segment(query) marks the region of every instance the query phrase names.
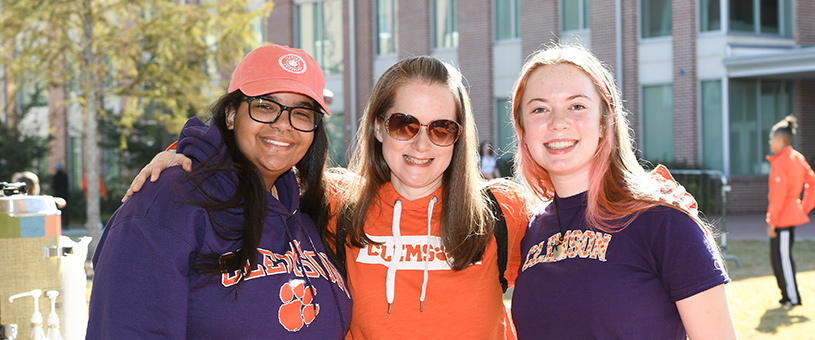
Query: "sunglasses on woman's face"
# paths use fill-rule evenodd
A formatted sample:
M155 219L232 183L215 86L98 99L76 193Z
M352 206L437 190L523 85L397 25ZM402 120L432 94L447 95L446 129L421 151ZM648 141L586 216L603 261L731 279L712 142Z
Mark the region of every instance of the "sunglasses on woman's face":
M461 135L461 128L460 124L452 120L443 119L431 121L429 124L421 124L417 118L408 114L402 113L393 113L385 121L385 126L387 133L391 138L402 141L407 141L412 139L418 134L421 127L426 127L429 140L434 144L438 146L449 146L455 143Z

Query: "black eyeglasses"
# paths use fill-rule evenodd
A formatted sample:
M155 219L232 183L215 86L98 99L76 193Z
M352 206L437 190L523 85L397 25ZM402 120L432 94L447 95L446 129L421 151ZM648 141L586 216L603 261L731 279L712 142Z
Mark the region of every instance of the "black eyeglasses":
M452 120L443 119L431 121L429 124L421 124L417 118L408 114L402 113L396 113L389 115L385 122L387 134L392 138L402 141L407 141L413 139L418 133L422 126L426 127L429 140L434 144L442 147L454 144L460 136L461 132L461 128L460 124Z
M276 122L280 117L283 111L289 112L289 121L293 128L299 131L306 132L311 132L315 130L321 120L323 113L320 111L305 107L294 107L286 106L268 98L260 97L245 97L244 99L249 105L249 115L254 121L265 124L270 124Z

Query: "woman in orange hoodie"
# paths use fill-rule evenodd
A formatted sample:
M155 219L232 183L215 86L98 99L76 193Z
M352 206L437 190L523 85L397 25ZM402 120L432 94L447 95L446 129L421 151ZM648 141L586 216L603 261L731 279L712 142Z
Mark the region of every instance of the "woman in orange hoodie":
M418 56L401 60L387 70L375 84L356 134L356 145L347 172L337 170L328 177L333 215L328 227L334 234L327 237L346 276L349 290L355 302L348 339L416 339L421 338L514 339L515 335L503 302L503 289L513 285L521 260L520 245L535 203L519 185L505 179L483 181L476 164L478 149L475 120L462 75L455 67L434 57ZM180 154L172 156L162 153L136 177L128 195L138 190L149 174L152 181L165 166L185 163ZM666 173L656 173L668 187L661 198L671 203L692 205ZM497 202L506 227L499 229L498 210L487 207ZM497 241L502 229L506 243Z
M801 299L798 290L795 275L795 265L792 255L795 226L809 222L808 214L815 206L815 174L803 155L792 148L791 144L796 130L797 124L796 118L790 115L774 125L771 130L769 143L772 155L766 157L771 165L769 180L768 208L766 215L766 221L768 225L767 233L770 238L770 252L772 267L782 294L781 304L789 306L801 305ZM804 194L804 200L800 199L802 190Z

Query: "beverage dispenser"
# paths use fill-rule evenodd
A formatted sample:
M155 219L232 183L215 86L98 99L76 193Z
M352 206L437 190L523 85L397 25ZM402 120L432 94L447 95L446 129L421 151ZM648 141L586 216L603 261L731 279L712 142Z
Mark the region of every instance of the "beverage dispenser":
M52 305L48 298L38 299L18 299L12 303L9 298L26 292L39 291L55 291L53 305L56 315L60 320L59 328L62 338L67 340L84 339L87 325L88 311L86 295L87 281L84 266L91 237L84 237L78 241L62 235L61 222L61 212L57 209L53 196L27 195L25 184L0 182L2 189L0 193L0 329L5 330L7 338L13 329L18 339L28 339L32 333L32 311L49 311Z

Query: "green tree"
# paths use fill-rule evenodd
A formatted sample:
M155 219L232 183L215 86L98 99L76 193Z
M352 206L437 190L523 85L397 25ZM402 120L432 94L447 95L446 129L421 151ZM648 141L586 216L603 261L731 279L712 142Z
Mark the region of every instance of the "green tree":
M30 102L6 111L6 119L0 122L0 182L9 182L14 173L20 171L31 171L38 174L38 166L37 162L47 156L49 151L48 144L49 139L30 134L23 133L19 126L31 108L40 103ZM41 89L35 86L31 95L32 98L42 98Z
M0 123L0 158L0 181L5 182L9 182L14 172L27 170L37 172L37 165L35 161L43 158L48 155L48 139L21 134L19 130L13 125L5 123Z
M145 118L159 121L172 133L177 133L191 113L203 113L215 94L222 94L229 77L217 77L226 70L230 70L245 53L258 44L251 31L251 25L267 15L271 8L270 1L254 11L248 11L250 0L208 1L201 4L185 4L169 0L1 0L0 5L0 61L11 95L3 98L15 98L18 90L26 84L46 83L50 86L67 86L73 101L80 103L84 112L83 155L88 184L86 229L97 241L101 233L98 178L99 156L97 121L108 114L103 108L106 101L118 101L123 104L121 111L111 118L120 129L119 144L124 150L135 123ZM4 100L6 111L13 101ZM151 112L152 117L145 117L145 112Z

